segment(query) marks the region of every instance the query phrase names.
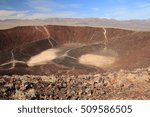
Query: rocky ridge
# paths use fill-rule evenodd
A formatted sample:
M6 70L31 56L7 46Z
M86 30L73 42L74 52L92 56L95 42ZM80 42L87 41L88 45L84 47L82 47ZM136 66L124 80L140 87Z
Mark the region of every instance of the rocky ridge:
M118 99L120 100L125 99L123 100L130 99L138 99L143 100L150 99L150 67L146 68L140 68L133 70L124 70L122 69L118 71L113 71L99 74L79 75L50 75L46 76L46 75L42 76L36 75L21 75L23 76L17 75L8 76L6 75L0 76L0 99L25 99L29 100L38 99L45 99L43 100L50 99L58 99L62 100L67 99L67 100L72 99L70 100L75 99L79 100L84 99L107 99Z

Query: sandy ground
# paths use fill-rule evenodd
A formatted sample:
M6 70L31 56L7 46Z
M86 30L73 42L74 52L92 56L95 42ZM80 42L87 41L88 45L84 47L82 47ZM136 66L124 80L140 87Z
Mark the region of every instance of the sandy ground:
M82 55L79 59L79 63L81 64L88 65L96 66L97 67L104 68L108 67L114 63L116 59L115 57L100 55L88 54L84 54L86 55ZM60 57L56 54L61 50L57 49L49 49L47 50L46 50L37 55L36 55L32 57L31 58L28 62L27 60L27 65L30 67L41 65L46 64L49 62L53 61L51 60L58 58L56 57Z
M103 68L107 67L114 63L116 59L114 58L116 57L105 56L97 55L89 54L85 54L87 55L82 55L79 59L79 61L81 64L90 65L98 67Z
M43 65L41 64L46 64L46 63L51 61L56 58L57 58L57 52L59 52L59 50L57 49L49 49L44 51L39 54L32 57L31 58L28 62L27 60L27 65L31 67L34 66Z

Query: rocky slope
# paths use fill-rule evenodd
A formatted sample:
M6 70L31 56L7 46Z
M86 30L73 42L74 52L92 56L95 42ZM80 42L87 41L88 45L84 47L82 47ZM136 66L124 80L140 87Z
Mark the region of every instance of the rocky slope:
M78 75L55 75L45 76L25 75L21 76L17 75L10 76L4 75L5 76L0 76L0 99L26 99L30 100L39 99L62 99L60 100L69 99L110 99L108 100L116 99L123 100L121 99L128 100L132 99L149 100L150 98L150 68L144 68L142 69L138 69L130 71L128 70L121 70L114 72L108 72L101 74Z
M78 74L101 73L107 71L117 70L122 69L131 69L149 67L150 65L150 32L132 31L119 29L107 28L82 27L64 26L58 26L50 25L48 26L40 26L18 27L14 28L0 31L0 74L6 74L10 75L15 74L24 74L39 75L62 74Z

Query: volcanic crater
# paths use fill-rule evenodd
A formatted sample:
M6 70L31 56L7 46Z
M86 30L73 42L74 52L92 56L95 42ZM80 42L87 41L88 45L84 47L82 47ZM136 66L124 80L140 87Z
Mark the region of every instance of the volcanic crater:
M150 32L134 31L120 29L108 28L83 27L69 26L63 26L47 25L45 26L31 26L17 27L10 29L0 30L0 75L6 75L19 74L21 75L26 74L39 75L62 74L77 74L102 73L107 71L111 71L123 69L133 69L146 67L150 66Z

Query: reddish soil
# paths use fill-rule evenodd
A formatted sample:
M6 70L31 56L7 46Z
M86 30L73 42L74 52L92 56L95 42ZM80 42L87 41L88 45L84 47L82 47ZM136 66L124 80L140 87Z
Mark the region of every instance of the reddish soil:
M0 99L150 99L149 87L150 75L149 66L150 68L150 32L134 31L125 30L121 29L105 28L84 27L62 26L47 25L49 26L37 26L17 27L5 30L0 30ZM51 83L51 78L55 79Z
M78 71L87 71L88 74L90 70L85 70L86 67L90 67L91 71L99 71L125 69L132 69L136 68L149 67L150 63L150 48L150 33L146 32L130 31L126 30L109 28L105 28L83 27L61 26L48 25L50 26L36 26L18 27L10 29L4 30L0 30L0 55L4 56L4 52L8 57L0 57L0 64L9 62L11 57L10 52L11 49L14 49L14 55L17 60L24 61L26 64L30 60L32 56L38 55L41 52L51 48L57 48L62 50L57 54L59 59L54 60L54 63L57 64L58 70L60 68L69 70L70 67L79 66L74 68ZM110 57L115 57L115 62L110 66L106 68L94 66L91 69L91 66L83 65L80 64L76 61L66 58L60 60L60 55L66 51L70 50L68 49L72 49L68 55L74 57L78 59L83 55L88 54L104 55ZM34 71L34 69L38 67L33 67L31 68L26 68L25 71L30 74L32 72L31 74L44 74L38 71L42 70ZM4 70L2 67L1 71L2 75L11 70ZM52 45L49 46L47 38L51 41ZM107 46L107 51L103 52L104 46ZM48 74L53 73L50 69ZM11 71L16 71L17 67Z

